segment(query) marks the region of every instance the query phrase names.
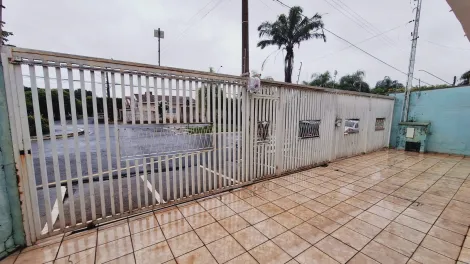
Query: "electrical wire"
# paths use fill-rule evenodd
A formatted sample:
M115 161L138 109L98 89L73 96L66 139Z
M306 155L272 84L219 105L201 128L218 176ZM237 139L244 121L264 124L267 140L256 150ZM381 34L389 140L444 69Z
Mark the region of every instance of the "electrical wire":
M409 75L405 72L386 62L368 52L361 48L344 38L340 36L328 29L324 27L322 29L328 32L338 38L346 42L357 49L361 51L367 55L382 63L387 66L403 74L408 76ZM290 9L292 9L293 8L289 6L279 0L273 0ZM428 83L421 80L421 82L426 84L428 85L432 85ZM413 79L418 80L420 79L413 77ZM302 14L302 16L307 17L308 19L308 17Z
M470 49L468 49L456 47L447 46L442 44L437 43L427 40L423 39L421 40L431 44L444 48L450 49L461 50L466 51L470 51Z

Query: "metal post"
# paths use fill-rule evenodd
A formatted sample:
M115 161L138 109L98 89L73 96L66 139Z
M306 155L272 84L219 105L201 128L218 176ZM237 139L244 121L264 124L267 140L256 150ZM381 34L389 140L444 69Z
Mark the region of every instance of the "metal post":
M242 0L242 74L250 72L249 71L249 31L248 22L249 18L248 13L248 0Z
M403 112L402 121L405 122L408 120L409 105L410 97L410 90L411 92L413 78L415 61L416 57L417 42L419 37L418 34L421 9L422 0L415 0L419 2L418 3L416 10L415 26L414 27L411 52L409 64L407 83L406 88L405 95L404 108Z
M160 28L158 28L158 64L160 67L160 35L161 37L160 32Z
M298 75L297 84L299 83L299 80L301 72L302 66L302 62L300 62L300 66Z

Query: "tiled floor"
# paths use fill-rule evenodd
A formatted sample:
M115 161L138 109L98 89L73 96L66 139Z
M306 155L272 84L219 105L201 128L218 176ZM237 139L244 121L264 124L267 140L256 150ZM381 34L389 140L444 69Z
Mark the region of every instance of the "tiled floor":
M1 262L1 264L12 263L74 263L321 263L351 263L355 264L390 263L421 263L425 264L470 263L470 158L445 155L420 155L391 151L381 151L331 163L328 167L321 167L268 181L210 198L101 226L96 229L73 235L63 235L46 239Z

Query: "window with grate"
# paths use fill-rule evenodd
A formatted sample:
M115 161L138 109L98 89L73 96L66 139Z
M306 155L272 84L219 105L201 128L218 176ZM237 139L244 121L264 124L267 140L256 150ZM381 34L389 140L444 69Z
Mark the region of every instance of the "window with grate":
M358 119L346 119L345 122L345 129L344 133L345 135L359 133L359 126L360 120Z
M299 122L299 137L303 139L307 138L311 138L320 137L319 132L320 120L304 120Z
M376 118L375 127L375 131L378 131L386 129L384 128L385 122L385 118Z
M270 122L266 121L259 121L257 125L257 138L258 142L266 141L269 139L270 133Z

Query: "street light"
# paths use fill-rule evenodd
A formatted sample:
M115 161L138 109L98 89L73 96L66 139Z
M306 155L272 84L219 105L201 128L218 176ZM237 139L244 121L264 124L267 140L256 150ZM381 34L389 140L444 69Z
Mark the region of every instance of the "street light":
M158 64L160 67L160 39L163 39L164 37L164 31L161 31L159 27L157 30L154 30L154 37L158 38Z
M217 73L219 73L220 69L224 66L220 66L218 70L217 69Z
M425 72L434 77L452 86L452 84L437 76L425 70L421 70L421 68L419 71Z

